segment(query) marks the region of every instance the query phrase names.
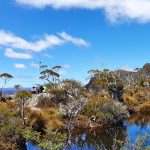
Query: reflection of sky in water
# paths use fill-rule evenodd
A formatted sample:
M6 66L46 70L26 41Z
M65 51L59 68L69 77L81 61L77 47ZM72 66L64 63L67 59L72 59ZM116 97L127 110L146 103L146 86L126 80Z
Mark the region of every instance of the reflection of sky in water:
M91 145L89 146L86 142L86 134L84 133L81 137L81 139L84 143L85 141L85 146L81 148L81 147L76 144L71 145L71 149L70 147L69 150L96 150L95 146ZM77 141L78 141L78 140L77 139Z
M27 146L27 150L42 150L36 146L32 145L32 143L27 143L26 146Z
M91 145L90 147L86 145L83 147L82 148L77 146L78 145L72 145L70 149L68 150L96 150L95 146L93 146Z
M124 124L126 127L126 129L128 137L131 142L134 142L138 135L144 136L146 134L150 134L150 125L142 126L139 124L130 124L126 123ZM69 149L68 147L68 150L96 150L95 145L89 145L86 140L87 140L87 136L86 133L82 133L84 134L81 134L76 137L74 137L76 138L72 140L74 141ZM27 146L27 150L42 150L38 148L39 147L33 146L30 142ZM80 140L82 144L81 145L83 146L80 146ZM150 143L150 138L149 140L149 145ZM110 138L112 137L107 137Z
M139 135L143 136L147 134L150 134L150 125L144 126L146 127L142 127L139 125L133 124L131 125L126 125L127 127L127 133L130 141L133 142L134 142L137 136ZM150 140L149 138L149 142L150 144Z

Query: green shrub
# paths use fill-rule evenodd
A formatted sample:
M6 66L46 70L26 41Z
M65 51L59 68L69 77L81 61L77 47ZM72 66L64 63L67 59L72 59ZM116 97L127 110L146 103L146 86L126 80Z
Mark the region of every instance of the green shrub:
M47 97L41 96L38 98L38 102L36 106L40 108L45 108L56 107L57 106L56 102L51 99L51 97Z
M92 95L89 102L85 107L82 112L82 114L86 116L86 117L90 119L91 118L95 117L96 118L96 122L101 123L109 123L107 122L111 123L116 122L123 119L124 118L126 118L128 113L126 110L126 109L121 108L121 107L116 105L115 101L106 97L99 96L99 97L95 94L96 95ZM118 103L120 104L119 101Z

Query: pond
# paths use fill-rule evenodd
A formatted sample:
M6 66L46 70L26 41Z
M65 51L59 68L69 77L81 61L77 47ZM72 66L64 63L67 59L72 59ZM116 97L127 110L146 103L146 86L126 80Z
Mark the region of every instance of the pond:
M133 114L128 120L124 122L124 124L116 126L112 126L108 128L102 129L99 128L95 129L84 129L82 128L74 129L72 133L71 138L68 145L67 150L97 150L97 149L102 147L102 146L109 150L111 150L115 138L117 141L117 143L121 143L125 142L123 141L129 140L133 143L137 137L139 135L143 136L146 134L150 134L150 114L145 115L139 114ZM30 148L27 149L30 150L39 150L39 148L35 147L31 144L30 143ZM148 139L148 146L150 143L150 139ZM121 149L121 145L123 144L120 144L119 146Z

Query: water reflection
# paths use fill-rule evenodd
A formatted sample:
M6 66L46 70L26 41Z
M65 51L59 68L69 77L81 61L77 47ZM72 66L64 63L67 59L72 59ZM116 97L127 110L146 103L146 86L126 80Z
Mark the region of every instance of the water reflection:
M125 142L127 140L131 140L129 141L134 142L138 135L142 135L143 136L146 134L150 134L150 114L144 114L136 113L138 114L133 114L123 125L115 126L103 129L102 128L92 129L81 129L81 128L73 130L71 140L67 150L94 150L98 149L95 147L102 147L103 144L106 149L111 149L115 139L121 143ZM117 144L117 149L121 148L121 145L123 144ZM150 145L150 140L149 143Z
M150 136L150 114L143 114L138 113L134 114L130 117L126 123L127 129L128 138L129 138L131 142L135 142L136 137L139 135L144 136L144 135L148 135L149 134ZM150 138L148 142L149 142L150 145Z
M128 124L132 125L133 124L139 125L142 129L143 128L146 126L150 125L150 114L149 114L135 113L137 114L133 114L128 120Z
M68 145L68 150L95 150L97 146L98 147L101 147L103 145L106 147L104 148L110 149L112 146L114 142L113 140L114 138L120 141L125 141L126 137L127 139L126 127L124 126L114 126L114 127L102 129L103 128L91 129L75 129L72 134L71 141L71 143L69 147ZM120 148L119 144L118 147L119 148Z
M114 142L114 139L116 139L118 143L116 149L120 149L124 142L129 139L132 142L134 142L137 136L140 135L144 136L146 134L150 134L150 114L144 114L136 113L138 114L133 114L130 118L121 125L117 125L105 128L89 129L78 128L73 130L71 133L71 137L68 143L69 144L67 148L67 150L95 150L99 149L96 147L102 147L103 144L106 149L111 150L112 148L112 146ZM30 150L40 150L36 147L32 147L31 149L27 149ZM149 138L148 145L150 145L150 140ZM121 144L120 145L118 141L120 141Z

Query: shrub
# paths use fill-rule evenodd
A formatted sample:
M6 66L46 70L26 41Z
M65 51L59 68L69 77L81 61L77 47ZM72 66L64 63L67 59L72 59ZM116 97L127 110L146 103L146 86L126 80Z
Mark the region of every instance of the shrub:
M94 117L95 118L97 123L109 123L107 122L111 123L119 121L123 119L124 118L126 118L128 113L125 108L123 108L121 103L117 102L116 102L113 100L109 98L100 96L99 97L95 94L93 95L92 95L89 102L85 107L82 112L82 114L86 116L90 119Z
M24 136L27 142L31 142L35 144L41 148L45 150L59 150L63 148L66 140L67 139L66 134L61 133L61 132L50 130L45 130L45 134L43 135L42 135L39 133L35 131L30 127L26 128L24 128L26 129L22 131L23 138Z
M0 103L0 149L10 149L15 150L19 149L17 141L20 141L20 129L22 129L24 127L22 123L21 119L18 118L18 112L16 108L17 108L15 103L11 102L7 102L5 103Z
M38 102L36 106L40 108L45 108L56 107L56 102L52 100L50 96L43 97L45 96L41 96L38 98Z
M62 89L52 89L48 92L52 95L52 100L58 103L62 102L66 102L65 101L67 98L67 91Z

